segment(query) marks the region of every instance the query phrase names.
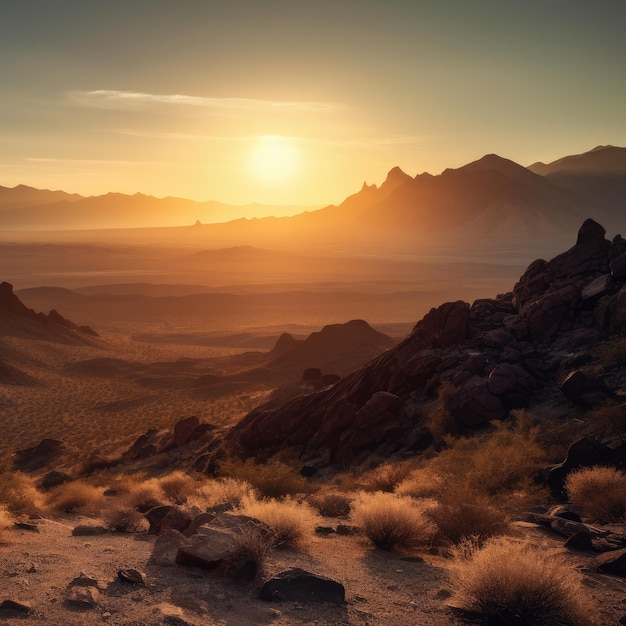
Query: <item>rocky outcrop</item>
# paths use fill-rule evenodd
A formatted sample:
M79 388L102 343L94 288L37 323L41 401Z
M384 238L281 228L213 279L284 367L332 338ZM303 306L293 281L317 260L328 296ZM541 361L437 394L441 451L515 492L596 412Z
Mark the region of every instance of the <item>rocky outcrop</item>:
M528 406L541 390L550 389L563 405L592 406L600 399L615 397L614 386L623 384L623 372L613 372L611 382L575 371L597 357L596 345L626 328L626 281L614 267L623 253L621 236L608 242L602 225L587 219L580 228L575 246L549 261L533 261L510 293L470 304L460 301L446 303L426 314L404 341L338 381L332 387L276 405L259 406L205 451L198 461L197 469L208 469L219 455L266 457L288 446L296 449L308 469L332 465L347 466L395 454L419 451L433 442L425 423L425 414L435 406L443 382L453 391L445 404L460 431L479 428L493 420L504 419L512 409Z
M54 309L47 315L43 313L38 313L24 305L21 301L13 292L13 285L3 281L0 285L0 333L10 335L68 343L90 343L90 340L99 336L94 330L87 326L80 326L65 318Z

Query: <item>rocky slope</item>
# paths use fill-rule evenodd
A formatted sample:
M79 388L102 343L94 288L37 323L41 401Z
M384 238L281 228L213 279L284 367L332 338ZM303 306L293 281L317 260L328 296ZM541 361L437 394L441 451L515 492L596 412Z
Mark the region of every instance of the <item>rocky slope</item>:
M432 435L426 425L426 413L433 405L444 382L455 389L448 407L459 430L475 429L497 419L505 419L510 410L530 405L547 392L575 405L590 406L611 398L624 401L624 364L598 378L577 368L596 361L600 344L626 333L626 241L619 234L611 241L605 238L605 228L589 218L582 224L575 246L549 261L534 260L511 292L473 302L448 302L429 312L405 340L332 386L310 395L293 399L278 408L263 405L250 413L221 439L213 443L198 460L197 467L205 470L220 455L265 457L287 447L295 448L303 462L313 469L328 466L347 466L397 453L421 450L432 442Z

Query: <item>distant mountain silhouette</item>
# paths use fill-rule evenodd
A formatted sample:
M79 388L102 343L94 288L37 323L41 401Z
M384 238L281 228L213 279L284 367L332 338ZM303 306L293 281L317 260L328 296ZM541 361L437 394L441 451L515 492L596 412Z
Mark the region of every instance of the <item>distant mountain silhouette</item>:
M597 208L606 210L621 217L623 230L623 212L626 205L626 148L610 146L599 146L590 151L579 155L574 155L563 158L548 164L538 163L531 165L528 169L544 176L552 183L575 193L589 203Z
M58 341L65 343L88 343L92 338L97 337L97 333L87 326L80 326L63 317L55 310L51 310L49 314L39 313L25 306L19 298L14 294L12 285L3 281L0 285L0 335L16 336L43 340Z
M231 205L215 201L201 202L172 197L159 198L139 193L132 195L113 193L89 197L57 191L41 190L22 185L11 188L0 186L0 229L59 230L147 227L152 226L174 226L226 221L261 214L291 214L307 209L307 207L290 207L253 204L242 206Z

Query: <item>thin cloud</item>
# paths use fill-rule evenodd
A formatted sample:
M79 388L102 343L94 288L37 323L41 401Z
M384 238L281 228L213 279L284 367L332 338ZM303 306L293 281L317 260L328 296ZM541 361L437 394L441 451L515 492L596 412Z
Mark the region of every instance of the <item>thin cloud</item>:
M194 107L216 110L265 111L285 112L286 111L324 113L345 110L345 106L337 103L296 101L277 101L247 98L211 98L179 94L154 94L139 92L108 90L94 90L90 91L70 91L69 95L71 99L83 105L100 108L115 109L136 109L159 105Z

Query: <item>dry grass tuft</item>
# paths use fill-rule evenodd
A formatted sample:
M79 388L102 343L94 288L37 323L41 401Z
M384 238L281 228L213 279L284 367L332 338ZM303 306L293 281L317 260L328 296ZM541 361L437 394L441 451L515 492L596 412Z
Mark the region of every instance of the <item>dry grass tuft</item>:
M187 504L204 510L218 505L229 504L235 507L239 506L244 499L256 497L257 492L248 482L228 477L223 478L213 479L207 480L200 484L193 495L188 499Z
M245 498L237 512L250 516L267 524L274 532L276 536L273 545L277 547L303 548L314 533L318 518L313 509L307 503L301 503L289 498L280 501L275 499L265 500L257 500L253 498Z
M42 505L42 497L35 487L32 478L20 472L6 470L0 474L0 506L4 506L9 511L13 513L35 513L41 509Z
M437 527L438 535L444 541L455 544L471 539L478 544L483 544L488 538L506 533L509 527L509 521L505 513L500 509L493 505L487 497L479 494L455 490L454 494L449 492L444 499L436 505L426 511L427 517L431 519Z
M481 615L488 624L527 626L580 626L592 624L590 608L581 601L587 595L581 589L579 575L561 560L548 557L543 550L527 545L522 545L503 538L491 539L482 547L467 542L457 550L454 561L449 568L455 592L455 602L465 610Z
M352 498L348 494L337 492L325 492L315 494L309 497L308 501L317 511L321 516L333 518L349 516L351 509L351 504Z
M0 545L6 545L11 543L10 536L7 531L13 524L13 520L11 515L5 507L0 506Z
M433 536L434 529L432 523L426 518L423 510L410 498L382 492L374 493L361 493L354 499L352 519L355 523L376 547L386 550L404 549L409 550L427 544Z
M431 498L440 496L445 487L445 481L442 476L436 474L430 466L414 469L402 482L397 485L396 492L398 495L416 498Z
M220 472L223 476L237 479L249 483L261 494L266 497L277 498L289 495L294 495L310 493L313 489L303 476L288 465L276 459L272 459L262 464L257 464L251 458L244 461L231 459L222 463L220 467Z
M167 503L167 499L160 484L159 480L153 478L142 481L140 484L128 484L128 492L123 499L125 505L143 512L147 511L154 507L163 505Z
M220 568L223 573L236 579L245 581L260 580L264 575L267 555L273 544L273 538L255 527L247 526L234 538L231 552L229 557Z
M195 491L198 486L198 482L189 475L179 471L174 471L159 480L159 484L164 495L171 502L178 505L184 504Z
M596 435L603 437L623 437L626 433L626 404L620 404L614 401L610 401L600 406L593 409L588 413L589 421L592 429Z
M68 513L97 513L101 510L104 500L101 490L88 483L81 480L71 482L60 485L50 490L46 495L46 507L53 511Z
M603 523L626 521L626 473L607 467L594 466L596 467L586 468L570 473L567 478L565 488L570 500L576 507L581 509L585 515Z

